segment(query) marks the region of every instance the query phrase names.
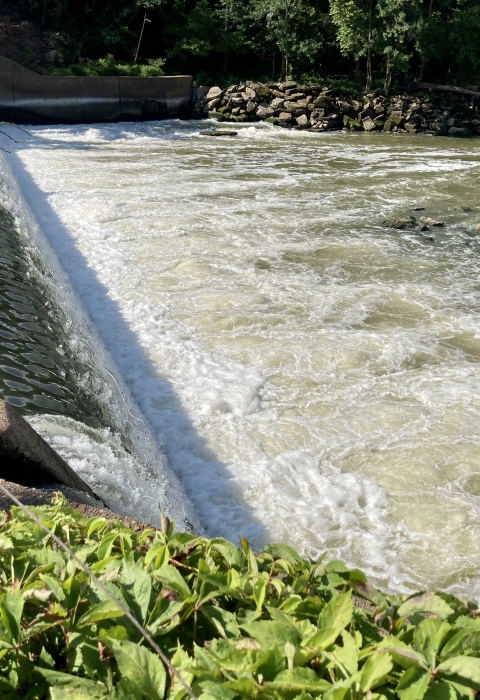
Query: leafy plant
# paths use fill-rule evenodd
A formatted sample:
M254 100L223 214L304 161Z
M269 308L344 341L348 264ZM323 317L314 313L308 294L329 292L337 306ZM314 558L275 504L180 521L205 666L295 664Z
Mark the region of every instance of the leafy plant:
M239 546L220 538L209 539L184 532L146 530L139 534L114 521L98 517L87 520L57 497L50 506L33 509L46 525L57 534L130 611L156 641L200 700L280 699L373 700L472 699L480 686L480 622L473 603L465 603L445 593L421 593L410 596L392 596L372 588L361 571L349 569L341 562L306 561L286 544L269 545L262 554L255 554L245 539ZM78 700L183 699L187 694L177 678L170 675L120 608L22 511L14 507L6 516L0 530L0 696L6 700Z
M148 59L146 65L137 63L117 62L112 54L107 54L104 59L94 60L90 60L77 64L73 64L67 67L59 68L54 71L55 74L60 75L93 76L114 76L118 75L129 76L140 76L145 77L160 76L164 76L163 66L165 62L163 59Z

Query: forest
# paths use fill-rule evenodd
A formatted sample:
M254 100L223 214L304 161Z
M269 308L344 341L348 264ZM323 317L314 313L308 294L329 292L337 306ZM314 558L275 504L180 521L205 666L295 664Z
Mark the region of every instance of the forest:
M106 71L114 61L133 62L143 27L138 62L159 72L192 74L201 83L227 84L247 78L266 81L292 78L313 84L324 78L356 82L367 88L389 86L414 79L461 85L480 82L480 0L24 0L19 0L19 8L24 16L33 21L52 37L60 48L60 66L81 66L89 61L101 61Z

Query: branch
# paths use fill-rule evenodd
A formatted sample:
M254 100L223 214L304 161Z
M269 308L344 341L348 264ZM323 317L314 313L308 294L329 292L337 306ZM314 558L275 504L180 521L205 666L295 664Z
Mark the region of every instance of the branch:
M450 92L455 93L469 95L476 97L480 97L480 92L454 86L444 85L440 85L424 82L413 82L413 89L428 89L446 92Z

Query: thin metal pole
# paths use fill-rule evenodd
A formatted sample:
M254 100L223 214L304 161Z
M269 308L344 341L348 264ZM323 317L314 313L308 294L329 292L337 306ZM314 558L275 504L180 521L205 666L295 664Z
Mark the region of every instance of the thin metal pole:
M136 51L134 62L135 64L137 61L138 55L143 35L144 31L145 23L147 22L151 22L151 21L147 19L146 12L144 18L143 22L138 45Z
M192 700L199 700L177 669L171 663L168 658L150 635L125 606L105 585L101 580L96 577L88 566L78 558L72 550L58 537L28 508L7 488L0 481L0 489L38 525L60 546L95 583L107 596L113 600L120 609L155 651L173 676L174 674Z

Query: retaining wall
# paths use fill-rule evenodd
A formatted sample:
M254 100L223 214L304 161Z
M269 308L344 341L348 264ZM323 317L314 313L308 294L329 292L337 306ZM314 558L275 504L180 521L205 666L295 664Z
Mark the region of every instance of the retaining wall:
M114 76L106 77L46 76L37 74L10 60L0 56L0 120L32 124L77 123L88 123L118 121L136 121L188 116L191 110L192 88L192 76L132 77Z

